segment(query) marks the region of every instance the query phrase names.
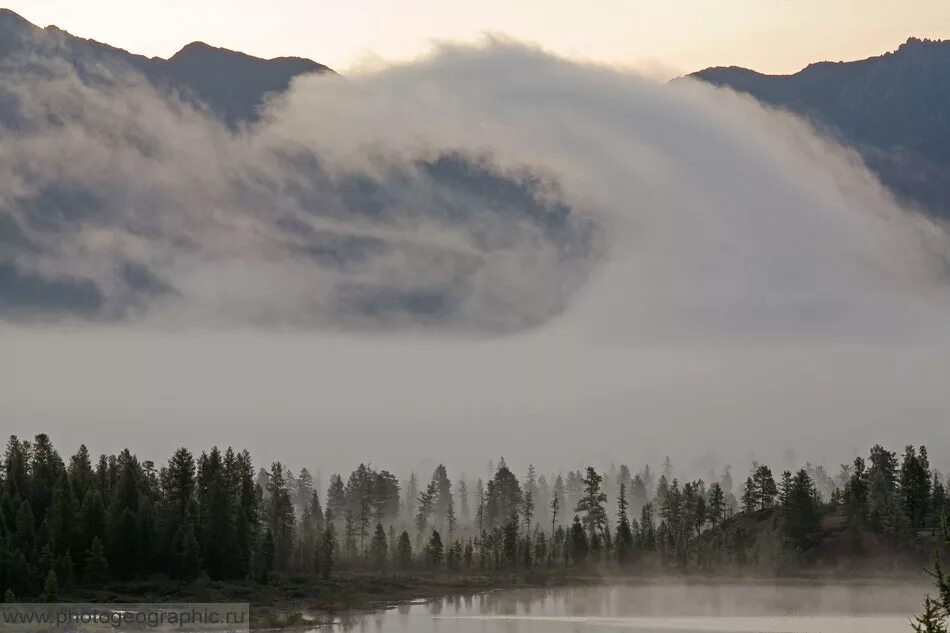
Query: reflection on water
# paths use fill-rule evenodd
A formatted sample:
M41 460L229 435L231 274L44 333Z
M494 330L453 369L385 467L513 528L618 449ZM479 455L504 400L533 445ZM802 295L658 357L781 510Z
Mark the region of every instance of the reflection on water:
M346 632L373 633L595 633L605 631L667 632L672 631L695 632L708 631L782 633L905 633L910 631L909 618L916 612L928 585L913 583L890 584L821 584L813 582L757 582L643 583L601 587L527 589L445 598L404 605L382 612L341 617L331 625L314 629L314 633Z

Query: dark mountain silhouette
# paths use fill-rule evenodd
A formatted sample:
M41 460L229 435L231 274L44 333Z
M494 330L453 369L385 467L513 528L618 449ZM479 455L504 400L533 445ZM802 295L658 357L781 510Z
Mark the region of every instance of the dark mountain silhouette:
M788 110L804 117L859 151L869 166L887 186L901 196L937 215L950 219L950 41L934 41L911 38L894 52L855 62L822 62L813 64L792 75L766 75L739 67L716 67L693 73L690 77L749 94L768 104Z
M73 36L54 26L41 29L8 9L0 9L0 63L19 56L26 58L32 55L60 57L75 64L80 71L84 62L124 64L141 72L158 87L175 89L184 97L204 104L231 124L254 120L266 95L285 91L294 77L309 73L333 73L331 69L308 59L285 57L267 60L198 42L187 45L170 59L149 58L94 41Z

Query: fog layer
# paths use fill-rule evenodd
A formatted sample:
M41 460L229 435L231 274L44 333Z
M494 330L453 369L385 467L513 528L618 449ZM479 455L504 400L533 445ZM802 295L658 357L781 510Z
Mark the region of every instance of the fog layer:
M94 443L96 451L126 446L161 459L177 444L248 446L264 458L339 469L365 459L397 469L436 459L473 470L500 453L513 462L565 467L586 461L654 461L669 453L701 469L728 461L771 458L789 447L804 459L834 463L873 443L928 443L938 460L947 454L950 370L946 236L943 229L906 210L875 182L854 155L823 139L806 124L731 93L686 81L665 85L605 68L581 66L508 42L490 42L479 48L446 47L430 59L351 79L304 78L269 104L260 123L235 131L125 76L105 88L75 81L68 70L19 90L19 108L0 152L4 205L20 235L1 246L22 275L65 285L80 278L98 293L85 316L19 301L0 337L0 417L13 433L50 432L60 444ZM24 206L52 185L95 195L87 217L74 217L75 204ZM490 172L475 189L440 183L427 166L456 159L451 181ZM347 191L366 209L381 198L376 216L339 202ZM506 182L531 195L491 197ZM329 240L315 257L313 234ZM530 201L531 212L518 214L518 199ZM56 212L43 227L37 209Z

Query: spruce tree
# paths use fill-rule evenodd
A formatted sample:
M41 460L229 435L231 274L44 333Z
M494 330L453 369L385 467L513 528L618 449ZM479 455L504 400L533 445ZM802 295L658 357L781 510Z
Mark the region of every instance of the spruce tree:
M748 477L745 482L742 497L743 509L745 513L751 513L755 511L757 502L756 486L753 481L752 477Z
M387 561L388 547L386 534L381 522L377 523L374 533L371 545L371 557L375 568L380 571L384 570L387 565Z
M315 493L313 478L310 472L307 468L302 468L296 482L296 486L294 492L294 505L298 508L304 508L310 504Z
M201 573L200 548L193 525L189 525L184 534L179 564L179 580L184 581L195 580Z
M459 483L458 493L459 499L461 517L464 524L467 525L471 522L471 517L467 484L465 480L461 479Z
M44 602L49 603L54 603L59 602L59 596L60 588L56 573L54 570L50 570L45 578L44 587Z
M926 526L931 498L931 477L926 447L921 446L916 453L913 446L907 446L903 458L899 479L903 508L910 522L912 530L919 530Z
M49 537L55 546L57 554L61 554L77 545L76 535L78 508L73 492L73 488L65 469L60 475L53 489L50 508L47 517L47 526Z
M272 464L266 489L268 494L267 507L267 524L272 536L274 545L274 569L278 571L286 571L289 566L294 540L295 516L283 465L279 461Z
M532 520L534 516L534 493L529 489L524 495L524 499L522 508L522 512L526 533L530 533Z
M404 530L400 535L398 542L396 558L399 569L406 570L410 568L412 563L412 547L409 532Z
M806 548L820 527L820 519L819 510L815 496L814 483L805 469L800 469L793 478L789 488L787 507L787 511L784 517L784 527L785 533L795 547Z
M331 575L335 566L337 543L335 528L332 519L332 512L328 510L326 514L325 530L321 542L321 554L320 573L324 579L328 579Z
M724 492L720 483L716 482L710 486L708 508L708 515L711 523L716 526L724 520L726 509Z
M35 436L30 452L30 489L28 497L38 525L42 524L46 517L47 510L49 509L54 487L61 474L65 469L64 463L53 446L48 435L42 433Z
M936 601L927 595L924 602L924 611L915 617L911 624L916 633L947 633L947 617L945 609Z
M57 576L60 581L62 586L67 588L72 586L75 576L75 571L71 553L68 549L57 563Z
M578 566L583 566L587 563L588 549L588 541L585 529L581 522L580 517L575 515L573 523L570 532L570 557L573 563Z
M616 531L615 548L617 560L621 565L625 565L629 563L631 558L634 542L630 524L627 514L626 484L621 482L619 486L618 507L618 519Z
M84 565L85 577L88 583L102 583L106 578L109 567L108 562L106 558L104 546L98 536L94 536L92 540Z
M426 562L430 568L437 568L441 566L444 554L444 548L442 540L438 530L433 530L425 548Z

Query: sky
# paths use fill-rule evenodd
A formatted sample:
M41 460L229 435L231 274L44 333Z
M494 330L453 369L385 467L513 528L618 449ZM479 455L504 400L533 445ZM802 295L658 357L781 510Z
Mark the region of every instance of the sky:
M446 2L442 0L295 0L140 0L8 0L5 5L40 26L54 24L76 35L96 39L151 56L170 56L184 45L196 40L265 57L286 56L308 57L343 72L387 62L410 60L429 51L434 40L471 41L487 33L505 35L574 59L642 69L657 76L670 77L712 66L739 65L770 73L793 73L813 61L859 59L893 50L910 36L938 39L950 37L950 3L945 0L763 0L545 0L481 0L477 2Z

